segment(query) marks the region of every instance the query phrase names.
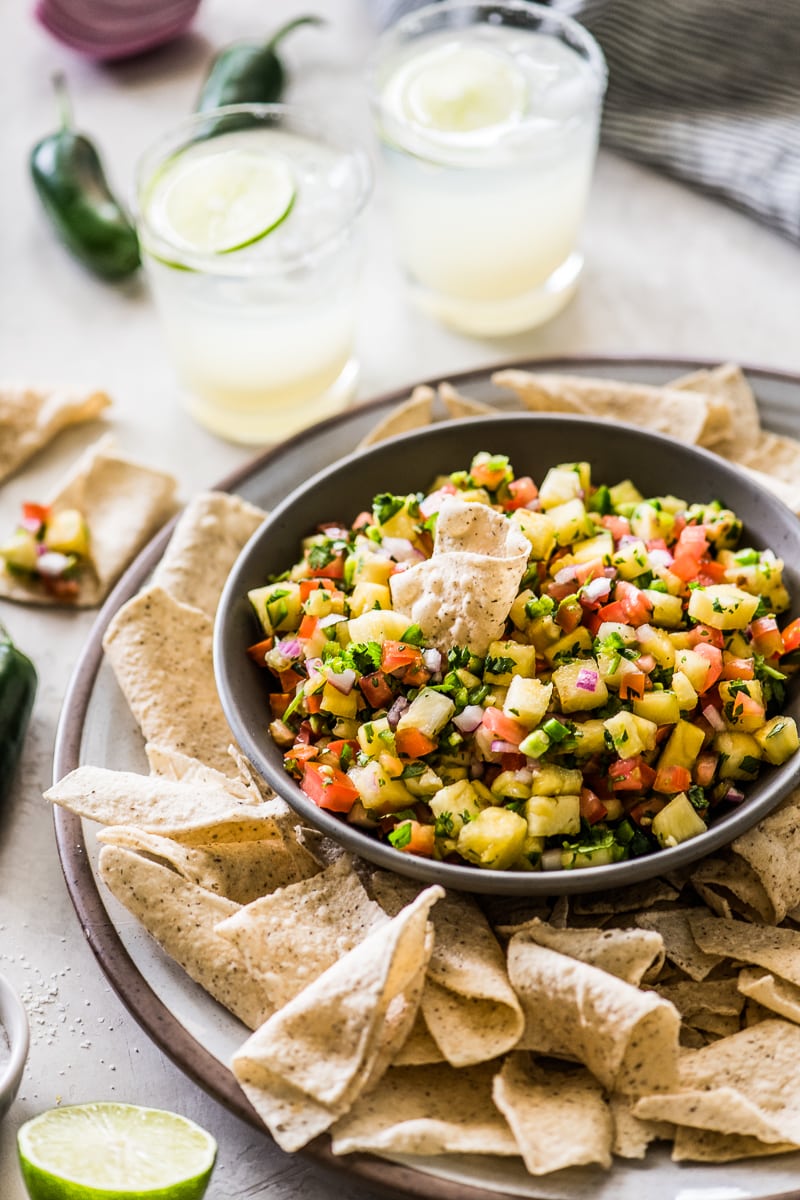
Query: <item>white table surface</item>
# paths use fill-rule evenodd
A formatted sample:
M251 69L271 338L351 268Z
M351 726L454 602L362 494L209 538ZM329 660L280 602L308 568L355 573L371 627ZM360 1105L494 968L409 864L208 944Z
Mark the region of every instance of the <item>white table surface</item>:
M51 236L32 192L26 165L29 148L56 124L48 77L58 67L67 72L80 127L91 133L104 150L109 173L120 193L130 195L134 160L153 138L191 109L206 62L219 45L276 26L296 12L326 10L331 24L326 32L304 31L286 45L286 59L298 68L289 98L326 104L331 119L364 120L359 71L372 35L367 0L330 0L318 5L278 0L204 0L190 36L153 55L111 68L93 65L52 40L33 20L28 1L11 0L0 8L0 76L4 81L0 247L0 378L105 387L115 401L110 425L123 451L176 473L184 499L246 461L253 452L218 440L192 423L178 405L176 385L162 349L152 305L143 284L114 288L98 283L73 262ZM588 265L577 297L559 317L541 330L499 341L467 339L442 330L409 309L392 255L379 185L369 218L370 250L359 333L362 399L413 381L517 357L599 352L709 357L800 369L797 324L800 307L800 251L743 216L634 164L601 153L584 239ZM0 969L22 993L32 1023L31 1051L19 1098L0 1127L0 1196L5 1200L25 1200L15 1158L15 1133L25 1119L56 1104L109 1098L166 1107L194 1118L217 1135L220 1151L209 1200L322 1200L332 1188L312 1164L285 1155L203 1093L151 1044L107 985L82 935L65 889L55 849L51 813L40 794L50 783L55 730L69 674L91 627L92 613L48 612L0 603L0 618L36 664L41 680L25 752L10 804L0 815ZM95 430L68 433L0 490L0 531L12 528L22 500L46 496ZM340 1180L335 1193L349 1199L365 1192Z

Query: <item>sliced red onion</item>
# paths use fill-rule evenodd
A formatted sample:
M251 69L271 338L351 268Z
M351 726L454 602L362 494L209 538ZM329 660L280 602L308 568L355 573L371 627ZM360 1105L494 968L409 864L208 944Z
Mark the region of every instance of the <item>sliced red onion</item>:
M493 739L491 743L491 751L495 754L520 754L519 746L499 739Z
M725 723L720 713L714 706L709 704L702 711L703 716L711 727L717 731L725 731Z
M524 504L524 508L529 511L540 511L541 507L541 500L537 497Z
M441 488L436 490L422 500L419 505L420 513L426 518L438 513L444 502L456 493L455 487L451 485L449 488Z
M611 581L604 577L591 579L582 589L581 596L591 603L604 598L610 594L611 586Z
M302 655L302 649L301 644L297 638L293 638L278 642L275 648L285 657L292 660L299 659Z
M482 721L484 713L483 707L479 705L467 705L462 712L453 718L453 723L460 732L465 733L472 733L479 727Z
M344 695L348 695L352 690L357 678L356 672L350 668L342 672L334 672L330 671L326 673L326 677L329 683Z
M554 582L559 585L571 582L576 578L575 565L570 565L556 572L554 578Z
M442 654L437 648L428 648L423 651L423 660L428 671L435 675L441 671L442 663Z
M57 0L39 0L34 11L38 19L52 34L71 47L101 61L108 61L130 57L164 43L184 32L194 16L200 0L178 0L155 9L149 1L123 4L76 2L69 7L57 4Z
M310 675L313 672L318 673L322 673L323 661L320 657L306 658L306 666Z
M341 614L331 613L319 619L318 628L323 629L347 620L345 616Z
M599 675L598 671L588 668L581 668L578 673L576 679L576 688L592 693L596 692L599 680Z
M383 537L382 544L385 551L397 562L411 562L423 560L426 556L412 544L410 540L402 538Z
M409 702L404 696L398 696L390 708L387 713L387 721L390 729L394 731L402 715L409 706Z
M730 786L724 797L724 800L729 803L741 803L745 798L744 794L740 789Z
M72 564L74 560L65 554L45 548L44 553L39 554L36 566L38 573L49 578L60 578Z

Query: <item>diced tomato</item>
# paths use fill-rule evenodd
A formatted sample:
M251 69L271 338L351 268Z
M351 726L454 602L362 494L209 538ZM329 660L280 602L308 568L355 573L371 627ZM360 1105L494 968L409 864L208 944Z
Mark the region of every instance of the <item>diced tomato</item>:
M300 743L295 745L285 753L284 759L290 761L295 761L305 763L316 758L319 752L317 747L307 744Z
M40 504L31 502L23 502L22 507L22 515L25 522L37 523L40 525L46 524L50 519L51 515L51 510L50 506Z
M429 857L433 855L435 840L435 826L423 824L415 820L401 823L411 825L410 838L405 844L395 847L405 853L423 857Z
M509 499L502 505L506 511L513 511L526 505L538 497L538 490L531 476L524 476L513 481L508 485Z
M555 601L559 603L575 592L577 584L574 578L571 581L563 583L552 582L546 586L546 593Z
M765 658L769 659L773 657L784 653L784 642L775 618L770 616L756 619L751 623L750 631L754 649Z
M358 685L367 702L374 708L389 707L393 703L394 695L384 673L380 670L369 675L363 676L358 680Z
M715 646L699 641L694 648L694 652L708 662L709 667L703 687L698 689L701 694L705 693L716 684L722 674L722 651Z
M402 730L398 729L395 734L395 743L398 753L409 758L420 758L430 753L437 748L437 741L416 728L408 728Z
M322 698L322 692L312 692L304 695L303 701L306 712L311 715L321 712Z
M754 678L754 658L739 658L731 655L723 659L721 678L725 680L749 680Z
M743 717L762 718L765 716L764 706L756 700L743 691L737 693L733 699L733 706L732 711L735 719L739 719Z
M335 739L329 743L325 750L326 753L334 755L339 761L346 747L350 750L350 757L354 757L359 753L360 747L358 742L353 739Z
M660 793L673 794L684 791L691 785L692 779L690 771L683 766L675 764L663 767L659 767L652 785L653 790Z
M301 580L299 584L301 601L305 602L308 598L311 592L323 588L327 590L334 590L335 586L333 582L327 579L318 579L309 579Z
M703 752L699 756L695 764L693 772L693 782L699 786L704 787L708 787L712 782L716 771L719 758L718 754L711 752Z
M787 654L800 648L800 619L796 619L789 624L782 632L783 651Z
M308 762L305 767L300 787L318 807L331 811L348 813L359 798L358 790L351 780L339 769L330 765Z
M600 623L611 622L626 623L625 613L622 605L620 601L616 600L600 608L597 615L600 619Z
M422 687L430 680L431 674L422 662L416 663L411 664L402 671L399 676L402 683L410 687Z
M614 792L627 791L644 791L650 788L657 772L640 757L625 759L619 759L612 763L607 772Z
M599 558L583 563L578 563L574 565L575 579L581 584L585 584L588 580L602 577L605 567L603 559Z
M554 618L556 623L564 632L569 633L573 631L581 623L584 613L584 611L579 600L567 598L560 603Z
M306 640L312 637L316 631L319 619L315 616L305 615L301 621L300 625L297 632L297 637L301 640Z
M708 548L705 525L686 525L681 532L676 545L673 550L673 562L670 567L670 571L686 582L695 578L700 569L700 564Z
M625 536L629 536L631 532L630 522L627 518L613 514L608 514L601 517L601 523L602 527L610 531L615 541L620 539Z
M700 643L706 643L716 647L722 649L724 645L724 637L722 631L703 624L699 624L689 631L688 638L690 646L694 648Z
M423 662L422 652L416 647L402 642L388 640L383 643L381 659L381 669L384 673L391 674L404 671L411 666L420 666Z
M634 805L627 814L635 823L641 826L649 826L654 818L668 803L667 799L661 796L652 795Z
M723 563L708 559L703 559L700 564L697 577L698 582L703 586L710 586L725 582L726 578L726 569Z
M625 580L617 580L615 586L615 601L620 603L624 614L623 621L636 626L647 623L653 612L653 603L640 588Z
M507 470L506 465L492 466L490 460L470 466L470 475L476 487L483 487L490 491L496 490L504 480Z
M324 566L316 568L309 567L309 573L315 578L320 578L334 580L339 580L343 578L344 572L344 561L345 555L343 550L333 557L331 561Z
M663 538L654 538L646 541L646 547L648 551L657 550L664 552L668 550L665 539Z
M619 692L620 699L627 699L633 696L640 699L644 694L646 683L646 675L642 672L631 672L622 676L620 681Z
M266 667L265 658L267 652L273 648L274 642L274 638L270 637L248 647L246 652L251 659L258 665L262 667Z
M518 746L528 732L520 723L509 717L500 709L495 707L487 707L484 712L482 727L487 729L496 739Z
M587 787L582 787L580 793L580 800L579 804L580 816L590 824L593 824L603 819L607 814L607 809L595 792Z
M352 531L358 531L373 523L373 514L365 510L357 515L351 526Z
M292 693L270 693L269 698L270 709L273 718L278 718L282 717L293 697Z
M294 692L296 685L302 681L304 677L292 668L290 668L277 674L281 685L281 690L285 692Z

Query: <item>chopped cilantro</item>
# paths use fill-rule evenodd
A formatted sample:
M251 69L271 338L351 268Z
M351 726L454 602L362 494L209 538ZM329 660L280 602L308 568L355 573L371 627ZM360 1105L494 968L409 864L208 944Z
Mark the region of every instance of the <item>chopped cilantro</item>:
M379 525L385 524L405 506L407 497L394 495L390 493L383 493L376 496L373 501L372 509L375 520Z
M513 672L515 665L515 660L510 656L491 656L487 655L484 665L485 672L497 675L508 674Z
M404 643L416 646L422 645L424 641L424 636L420 626L417 624L411 624L401 636L399 640Z
M316 543L309 548L307 555L307 560L311 568L315 570L322 569L331 563L337 555L334 549L334 542L327 540L323 542Z
M410 843L412 834L412 829L411 822L407 820L390 831L388 835L389 842L397 849L402 849Z

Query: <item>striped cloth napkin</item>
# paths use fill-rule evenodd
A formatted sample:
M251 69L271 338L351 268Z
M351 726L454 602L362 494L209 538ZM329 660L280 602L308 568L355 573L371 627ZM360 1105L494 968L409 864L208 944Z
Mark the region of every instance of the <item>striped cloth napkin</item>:
M610 72L602 128L602 143L627 156L650 165L727 201L800 244L800 0L606 0L552 0L551 7L577 19L595 35L605 54ZM374 0L376 17L383 27L417 5L412 0Z

